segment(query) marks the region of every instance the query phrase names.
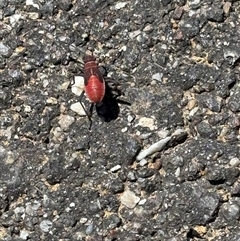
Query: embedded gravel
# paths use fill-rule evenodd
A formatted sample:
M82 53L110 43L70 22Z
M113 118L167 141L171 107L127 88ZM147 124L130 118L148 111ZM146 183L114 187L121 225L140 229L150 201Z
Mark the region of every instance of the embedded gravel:
M240 25L240 1L178 0L123 1L101 0L94 1L40 0L0 0L0 221L0 241L36 240L137 241L143 240L180 241L206 240L217 241L240 240L240 130L240 43L239 39ZM89 119L82 112L75 76L83 76L83 57L87 50L93 52L108 83L107 93L102 104L93 109L92 126L89 131ZM82 101L86 109L90 111L90 104L85 96ZM112 90L113 85L119 89Z

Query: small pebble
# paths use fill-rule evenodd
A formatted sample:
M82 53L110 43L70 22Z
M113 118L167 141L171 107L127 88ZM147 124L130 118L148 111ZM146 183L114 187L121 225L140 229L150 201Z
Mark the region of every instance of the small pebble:
M129 33L129 37L132 39L136 38L137 36L141 34L141 31L139 30L135 30L137 31L133 31Z
M136 175L134 171L129 171L127 175L127 179L130 181L134 181L133 182L137 180L137 179Z
M154 164L154 169L159 170L160 170L161 166L162 168L162 163L160 159L157 159Z
M40 14L37 12L30 12L29 14L28 12L28 17L33 20L39 19L40 18Z
M141 140L145 140L149 138L152 134L153 133L144 133L140 135L140 132L135 133L138 135Z
M157 74L153 74L152 77L153 80L161 81L163 74L161 73L155 73Z
M231 7L232 3L228 1L224 3L223 4L223 10L226 15L229 14L229 11Z
M87 222L88 219L83 217L84 218L80 218L79 222L83 224Z
M189 113L189 116L190 118L194 116L195 114L199 109L199 107L197 107L193 108Z
M171 138L172 137L167 137L155 143L146 149L139 153L139 155L135 158L139 161L146 157L155 153L162 150Z
M130 124L135 118L134 116L130 115L128 115L127 119Z
M80 96L82 92L84 89L84 78L81 76L75 76L74 78L75 84L73 85L72 86L71 90L73 91L71 92L78 96Z
M151 130L154 130L158 128L154 125L154 119L152 118L145 117L141 117L139 120L138 124L136 125L138 126L147 127Z
M86 229L86 231L85 231L87 235L91 234L93 231L93 223L91 223Z
M230 165L233 166L238 166L240 163L240 162L239 158L235 157L236 158L232 158L230 161Z
M153 171L155 170L151 169L145 167L145 168L139 170L138 172L138 176L141 178L147 178L153 176L155 172Z
M151 24L146 24L146 25L143 30L144 32L149 33L153 30L153 28Z
M81 106L80 102L78 102L73 104L70 106L70 109L75 112L81 116L86 116L86 113L83 107L82 108L83 103Z
M121 169L121 166L119 165L117 165L113 167L109 170L114 173L115 172L116 172Z
M27 105L24 106L24 111L28 113L30 113L32 111L31 106Z
M136 205L140 200L141 199L132 192L133 191L126 190L121 197L121 203L127 207L131 209L135 207Z
M161 130L157 132L157 134L161 140L162 139L165 138L169 135L169 131L167 130Z
M126 132L128 128L126 127L122 128L121 131L122 133Z
M178 129L173 132L175 133L172 133L172 137L180 136L187 133L186 132L184 129Z
M50 81L46 78L45 77L42 81L43 87L46 88L48 86L49 82Z
M59 138L62 134L62 129L59 127L57 127L53 129L52 132L55 138Z
M175 176L178 177L180 176L180 168L179 166L175 172Z
M46 102L49 104L54 104L54 105L58 103L57 99L53 97L49 97Z
M12 14L14 15L10 16L10 22L12 26L13 24L13 26L17 23L18 23L22 16L19 14Z
M12 211L16 214L21 214L25 213L25 211L24 207L17 207Z
M44 232L49 232L53 225L53 223L49 220L43 220L40 224L40 229Z
M24 229L25 230L21 230L20 233L20 239L27 240L29 235L29 232L28 231Z
M33 2L35 1L31 0L26 0L26 5L29 5L34 7L38 9L39 9L39 5Z
M61 129L66 130L68 129L71 124L75 121L75 118L69 115L61 115L60 118L59 122L58 122L61 128Z
M26 206L25 213L29 215L30 216L34 216L34 215L41 205L41 203L36 201L34 204L30 203L26 203Z
M7 46L0 42L0 55L7 56L8 55L10 50Z
M157 81L155 80L153 80L149 83L152 85L156 85L157 83Z
M119 10L120 9L124 8L126 6L127 2L119 2L115 5L115 9Z
M188 110L192 110L196 105L197 102L196 99L193 99L189 100L189 101L187 105Z
M146 159L142 159L139 163L140 166L144 166L148 163Z
M67 90L70 84L70 81L66 81L62 83L59 87L60 90Z
M76 206L74 202L71 202L69 206L70 208L71 206L71 208Z
M147 200L145 199L143 199L139 201L138 205L144 205L145 204Z
M200 4L200 0L193 0L189 2L189 6L196 6Z

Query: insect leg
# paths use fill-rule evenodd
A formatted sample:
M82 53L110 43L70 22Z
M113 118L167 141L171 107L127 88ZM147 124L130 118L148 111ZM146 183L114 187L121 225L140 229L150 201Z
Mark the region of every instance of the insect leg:
M88 113L82 102L82 99L84 95L85 91L83 90L80 96L80 101L79 101L88 118L90 124L89 125L89 131L91 128L92 124L92 120L91 119L93 107L92 108L93 104L91 104L90 110L90 114Z

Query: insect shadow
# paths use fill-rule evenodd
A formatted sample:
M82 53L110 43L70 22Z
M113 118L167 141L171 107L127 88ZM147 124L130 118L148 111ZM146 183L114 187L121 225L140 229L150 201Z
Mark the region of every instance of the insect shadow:
M119 104L124 104L130 106L132 105L128 102L120 99L118 98L123 95L121 90L118 88L117 87L115 81L114 83L112 79L106 79L105 77L106 90L105 95L101 103L98 103L94 106L96 106L96 110L97 114L101 120L105 122L109 122L118 118L120 111Z

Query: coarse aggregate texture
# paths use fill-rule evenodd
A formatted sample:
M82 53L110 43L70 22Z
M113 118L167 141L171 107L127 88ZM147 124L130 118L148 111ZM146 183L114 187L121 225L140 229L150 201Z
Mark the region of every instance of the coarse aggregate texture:
M134 241L200 241L204 240L219 241L240 241L240 130L240 40L240 1L232 0L219 1L197 0L140 0L124 1L102 0L0 0L0 241L36 240L67 241L111 241L115 240ZM100 66L100 71L121 90L121 96L111 95L111 86L101 105L97 105L93 110L91 131L88 118L80 114L79 96L72 92L74 77L83 75L83 57L87 50L92 51ZM86 109L91 107L85 96L82 101ZM151 150L141 158L141 150ZM162 146L153 149L158 141Z

